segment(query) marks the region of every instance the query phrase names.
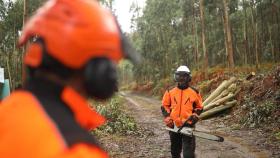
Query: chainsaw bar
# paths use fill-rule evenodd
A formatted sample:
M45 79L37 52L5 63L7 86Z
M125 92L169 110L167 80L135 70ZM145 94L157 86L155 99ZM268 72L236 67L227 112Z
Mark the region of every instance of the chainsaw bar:
M224 138L220 136L215 135L206 133L205 132L197 131L193 131L193 135L197 137L205 139L214 141L223 142L224 140Z
M166 130L177 133L180 133L188 136L193 136L205 139L219 142L223 142L224 140L224 138L223 137L211 134L201 131L197 131L192 129L193 128L189 128L185 127L183 128L178 132L178 129L177 128L171 129L173 128L166 127Z

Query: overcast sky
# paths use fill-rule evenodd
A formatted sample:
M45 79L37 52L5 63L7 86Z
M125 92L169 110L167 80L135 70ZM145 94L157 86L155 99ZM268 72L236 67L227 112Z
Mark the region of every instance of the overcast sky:
M118 20L121 26L123 31L126 32L130 32L130 20L132 16L132 13L129 13L129 11L130 7L133 2L134 1L138 3L139 7L143 8L145 5L145 1L147 0L115 0L115 4L114 2L113 7L115 10L115 12L118 18Z

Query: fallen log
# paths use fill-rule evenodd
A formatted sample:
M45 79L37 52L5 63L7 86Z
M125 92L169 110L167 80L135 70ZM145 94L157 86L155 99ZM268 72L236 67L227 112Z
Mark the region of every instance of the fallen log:
M233 101L225 103L224 105L221 105L210 110L202 113L199 117L199 119L204 120L202 119L206 119L214 115L215 114L216 114L222 111L230 108L234 106L237 102L238 101L234 100Z
M236 89L237 91L237 87L236 83L233 83L228 87L228 91L232 93L235 93Z
M232 84L236 79L235 77L231 77L230 79L223 82L222 81L222 85L221 83L219 87L218 85L218 87L215 91L211 93L209 97L203 102L203 105L207 105L208 104L219 95L221 94L219 93L223 93L221 92L228 88L228 86Z
M205 111L209 110L226 102L233 98L235 95L233 93L229 93L228 95L220 99L219 99L216 101L207 105L208 106L204 106L203 109Z
M221 94L211 101L208 105L224 97L228 95L229 93L227 89L225 89ZM205 106L207 106L206 104Z
M235 92L236 93L230 93L226 96L216 101L214 102L216 103L211 103L204 107L204 111L206 111L213 108L218 106L230 100L236 96L241 90L240 86Z
M215 98L209 103L207 105L203 105L206 106L211 103L213 103L219 99L220 99L226 96L230 93L235 93L235 92L237 88L237 87L236 83L233 83L219 95Z

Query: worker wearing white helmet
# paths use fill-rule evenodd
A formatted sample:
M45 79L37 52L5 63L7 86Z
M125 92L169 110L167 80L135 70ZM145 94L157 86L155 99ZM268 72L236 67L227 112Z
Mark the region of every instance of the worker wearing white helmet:
M194 127L198 120L198 116L202 111L203 108L202 103L202 99L198 91L190 86L191 78L191 73L188 67L184 65L178 67L174 75L174 79L177 83L177 86L171 89L168 89L165 93L162 100L162 108L161 106L162 113L165 118L164 121L167 126L171 128L175 126L179 128L183 126L190 127ZM183 154L184 158L191 158L195 157L195 138L179 134L180 133L169 132L171 143L171 152L172 158L179 158L183 148Z
M190 83L191 79L191 73L188 67L183 65L184 66L179 66L176 71L174 75L174 79L177 83L178 81L178 87L182 89L183 89L187 88L189 83Z

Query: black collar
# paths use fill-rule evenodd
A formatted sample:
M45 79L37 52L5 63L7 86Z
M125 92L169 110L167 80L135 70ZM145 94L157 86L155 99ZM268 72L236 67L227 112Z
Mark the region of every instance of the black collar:
M70 108L61 98L61 94L63 91L64 87L52 81L46 79L40 78L34 78L27 81L23 89L29 91L37 98L41 105L45 110L48 115L53 121L57 126L66 143L70 146L74 145L80 142L91 144L98 146L99 143L95 140L93 136L88 133L88 131L84 130L80 125L74 118L74 112Z

